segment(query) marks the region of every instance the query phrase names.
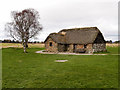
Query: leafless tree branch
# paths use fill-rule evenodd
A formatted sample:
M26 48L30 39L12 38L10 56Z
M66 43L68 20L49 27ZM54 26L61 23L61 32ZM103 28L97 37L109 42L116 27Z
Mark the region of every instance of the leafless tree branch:
M38 32L42 30L42 26L39 22L39 14L36 10L32 9L26 9L21 12L15 11L12 12L12 22L6 24L5 29L6 30L8 30L10 34L13 39L18 40L22 42L24 48L24 52L26 52L26 48L28 45L28 40L31 38L35 37L38 33Z

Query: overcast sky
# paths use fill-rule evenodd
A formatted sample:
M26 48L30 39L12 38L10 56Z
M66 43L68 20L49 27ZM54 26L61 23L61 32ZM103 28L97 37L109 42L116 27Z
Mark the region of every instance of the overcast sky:
M34 39L37 41L44 41L49 34L53 32L57 32L63 29L73 28L80 27L94 27L94 26L98 27L103 34L105 38L105 40L114 40L112 41L118 40L118 0L1 0L0 5L0 39L8 39L7 32L4 31L4 24L11 21L11 11L20 11L24 9L30 8L34 8L35 9L39 12L40 16L40 23L41 23L43 27L43 31L38 35L38 39Z

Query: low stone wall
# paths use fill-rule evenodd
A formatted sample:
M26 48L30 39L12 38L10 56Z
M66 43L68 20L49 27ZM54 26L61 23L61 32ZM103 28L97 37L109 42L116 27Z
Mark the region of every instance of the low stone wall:
M83 50L83 49L87 51L84 53L93 53L92 44L88 44L85 49L84 47L85 46L81 44L77 44L76 47L75 51L76 50L75 52L79 51L78 52L81 50L79 49ZM69 52L73 52L74 51L73 48L74 48L72 43L71 45L70 43L68 50Z
M97 52L106 51L106 44L105 43L99 44L95 43L97 44L87 44L86 48L84 48L84 45L78 44L75 46L76 50L75 48L76 51L80 49L82 49L80 50L84 49L87 51L84 53L90 53ZM58 44L55 42L50 38L46 41L45 45L46 51L53 52L59 52L57 51L61 52L64 52L65 50L65 45L63 44ZM66 51L71 52L71 54L74 50L73 51L74 47L74 46L75 45L71 44L69 45L68 46L68 47ZM48 45L51 43L49 42L52 42L52 46Z
M86 53L93 53L93 51L92 44L88 44L86 49Z
M106 44L104 43L100 44L93 44L93 52L99 52L104 51L102 52L106 51Z
M76 49L80 49L84 48L84 45L79 45L79 43L76 47Z
M73 44L70 44L68 50L69 52L73 52Z
M60 52L64 52L65 45L63 44L58 44L58 51Z
M85 45L78 44L76 46L76 51L80 51L81 49L81 53L84 49L85 51L85 53L93 53L92 44L87 44L85 49L84 46Z

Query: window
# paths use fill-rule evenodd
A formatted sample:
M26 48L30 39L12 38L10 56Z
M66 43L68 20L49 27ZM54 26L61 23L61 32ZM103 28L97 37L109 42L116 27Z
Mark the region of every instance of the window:
M49 46L52 46L52 42L51 43L50 41Z
M84 48L87 48L87 44L86 45L85 43Z

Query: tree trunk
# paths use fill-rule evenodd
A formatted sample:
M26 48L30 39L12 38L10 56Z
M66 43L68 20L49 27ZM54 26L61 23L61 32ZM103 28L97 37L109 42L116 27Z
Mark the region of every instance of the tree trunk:
M26 48L28 48L28 38L27 40L26 38L25 43Z
M27 49L28 47L28 43L27 42L25 46L26 46Z
M26 46L24 44L24 53L26 53Z
M25 42L21 43L23 44L24 53L26 53L26 46Z

